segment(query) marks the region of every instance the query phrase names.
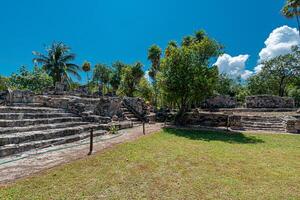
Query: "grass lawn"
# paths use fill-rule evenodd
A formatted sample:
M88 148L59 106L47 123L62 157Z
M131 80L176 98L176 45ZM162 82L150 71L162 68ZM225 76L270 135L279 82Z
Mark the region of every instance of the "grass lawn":
M134 142L126 143L96 155L63 166L57 167L34 177L21 180L16 183L0 189L0 199L27 199L31 200L36 199L252 199L300 199L300 135L242 134L231 134L219 132L207 132L175 130L167 129L159 133L144 137Z

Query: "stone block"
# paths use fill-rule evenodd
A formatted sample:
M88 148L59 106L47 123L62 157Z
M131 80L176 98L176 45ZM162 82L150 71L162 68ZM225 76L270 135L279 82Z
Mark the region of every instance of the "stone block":
M246 107L249 108L294 108L295 106L295 102L293 98L285 97L273 96L263 95L260 95L256 96L250 96L246 97Z

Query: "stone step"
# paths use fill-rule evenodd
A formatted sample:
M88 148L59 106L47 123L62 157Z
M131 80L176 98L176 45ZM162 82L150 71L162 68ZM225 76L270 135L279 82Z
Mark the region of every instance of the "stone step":
M89 125L84 125L73 127L45 130L35 131L25 132L10 134L4 134L0 135L0 146L2 146L10 144L18 144L31 141L47 140L62 137L79 134L90 130L92 129L97 130L102 129L100 128L102 127L97 124L87 124Z
M136 122L141 121L137 118L129 118L129 120L133 122Z
M244 125L243 130L245 130L252 131L250 130L259 131L265 131L280 132L285 132L285 129L283 128L277 128L261 127L251 127L245 126Z
M34 125L23 127L12 127L0 128L0 136L1 134L18 133L32 131L46 130L53 129L65 128L72 127L89 124L89 122L83 122L79 121L81 122L67 122L50 124Z
M82 121L82 118L80 117L62 117L60 118L42 119L33 119L15 120L0 120L0 127L18 127L34 125L45 124L49 124L67 122L77 122Z
M52 139L37 141L30 142L19 144L11 144L0 147L0 157L3 157L27 151L38 148L44 148L52 146L70 143L84 139L88 138L90 136L90 132L85 132L80 134L68 136ZM99 130L94 132L94 137L106 134L108 132L104 130Z
M122 113L125 115L132 114L134 114L128 111Z
M135 115L131 113L129 114L124 114L125 117L131 118L135 118Z
M0 113L0 119L5 119L9 120L13 119L17 120L28 119L38 119L51 118L68 117L75 117L76 115L69 113Z
M283 119L274 117L262 117L254 116L256 117L252 116L251 117L249 116L243 116L241 120L246 121L261 122L267 122L274 123L272 122L282 123L283 121Z
M270 126L271 128L271 126L278 127L282 127L284 126L282 122L269 122L253 121L248 121L242 120L241 123L245 125L256 126L262 126L266 127Z
M277 124L277 126L275 125L271 126L271 125L266 126L262 125L254 125L246 124L242 124L243 127L251 128L260 129L261 128L262 129L266 128L275 129L284 129L284 128L283 124L282 126L278 126Z
M5 106L0 106L0 113L65 113L66 111L62 109L46 107L29 107L27 106L23 107Z
M45 106L41 103L14 103L10 106L17 107L42 107Z

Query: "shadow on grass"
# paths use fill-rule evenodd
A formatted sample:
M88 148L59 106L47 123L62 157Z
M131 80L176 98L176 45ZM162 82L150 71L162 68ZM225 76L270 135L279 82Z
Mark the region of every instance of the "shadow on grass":
M175 135L180 137L184 137L189 139L194 140L213 141L221 141L230 143L251 144L263 143L265 142L261 139L257 138L254 136L247 136L242 133L238 132L215 131L194 130L181 129L169 128L163 128L164 132L170 134Z

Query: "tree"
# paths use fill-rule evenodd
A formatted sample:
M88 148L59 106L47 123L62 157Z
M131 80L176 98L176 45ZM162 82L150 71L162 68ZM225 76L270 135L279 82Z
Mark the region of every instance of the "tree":
M216 93L220 95L227 95L232 97L236 96L240 87L241 87L236 80L229 78L227 74L219 74L218 79L218 81L216 85Z
M162 51L160 47L156 45L153 45L149 48L148 53L148 60L150 60L152 64L149 74L149 76L154 80L152 81L156 81L155 79L156 75L159 70L161 54L162 54Z
M112 73L110 83L114 92L115 92L115 94L118 89L121 82L122 71L125 67L129 66L119 61L118 61L112 64Z
M124 95L129 97L133 97L139 83L141 79L144 75L144 70L143 72L142 67L143 65L139 62L136 63L132 65L128 65L124 68L122 70L121 80L119 90L118 88L118 92L120 95Z
M93 76L93 82L97 82L100 85L104 86L108 89L107 90L109 89L109 85L111 74L112 73L110 67L104 64L96 64L94 69ZM102 93L104 94L104 87Z
M9 85L9 78L5 77L0 75L0 91L7 90Z
M170 41L167 46L165 51L165 55L167 58L170 54L173 48L177 48L178 46L176 42L177 41Z
M276 95L283 96L287 96L287 86L299 75L300 71L300 52L298 47L292 47L292 53L278 56L268 61L262 63L263 65L261 72L254 76L250 78L248 85L250 89L251 93L257 94L258 93L263 93Z
M78 65L71 63L75 58L75 54L71 53L70 52L70 48L64 44L60 42L58 43L54 42L49 48L46 48L47 54L45 55L41 53L33 51L35 52L32 53L36 56L33 60L35 63L42 64L43 69L52 77L54 82L53 83L66 81L69 85L72 80L71 75L75 77L79 80L81 79L81 78L78 72L80 71L80 67Z
M157 106L157 98L158 92L156 84L157 80L156 81L156 76L159 70L161 57L162 51L160 47L156 45L153 45L149 48L148 53L148 61L149 59L152 63L152 65L149 72L149 76L152 78L153 82L155 96L154 99L154 105Z
M9 78L9 82L8 87L10 88L22 90L30 90L36 92L41 92L45 90L47 88L53 85L53 80L43 69L39 68L36 66L34 67L32 72L27 70L24 66L20 68L19 73L15 73L10 76Z
M191 45L194 41L195 38L192 36L185 36L182 41L182 46L186 46L187 47Z
M136 91L134 92L134 96L140 97L149 102L151 102L153 101L154 93L153 89L149 81L144 77L142 77L139 83L138 83Z
M89 84L89 74L88 73L90 72L91 68L91 64L89 62L85 61L82 66L82 70L86 73L87 77L87 84Z
M290 18L294 18L294 17L296 18L298 27L299 35L300 37L300 22L299 18L300 14L300 0L287 0L286 3L282 9L282 13L285 17Z
M164 97L169 103L174 104L179 109L175 121L180 124L182 123L182 119L185 113L193 103L201 101L212 94L218 79L218 71L216 66L209 67L209 65L211 58L218 56L221 49L219 44L205 35L202 40L197 40L194 38L188 39L192 42L187 45L184 42L182 47L173 49L168 57L164 58L161 64L161 72L159 75L159 84L162 89Z

